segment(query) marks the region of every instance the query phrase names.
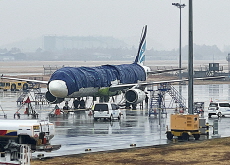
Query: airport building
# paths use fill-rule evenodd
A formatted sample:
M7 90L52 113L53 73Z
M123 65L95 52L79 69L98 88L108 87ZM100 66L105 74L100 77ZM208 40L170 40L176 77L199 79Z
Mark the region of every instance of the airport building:
M99 36L97 37L89 36L85 37L77 36L59 36L52 35L48 36L44 36L44 50L49 51L57 51L69 49L77 49L96 48L118 48L127 47L127 43L126 45L123 41L113 38L114 37L103 37Z

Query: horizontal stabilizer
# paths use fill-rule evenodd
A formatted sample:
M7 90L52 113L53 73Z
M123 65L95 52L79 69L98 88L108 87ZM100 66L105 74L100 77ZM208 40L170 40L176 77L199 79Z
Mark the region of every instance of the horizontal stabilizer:
M161 70L149 71L146 73L151 74L155 74L168 72L175 71L183 70L187 68L175 68L173 69L169 69Z

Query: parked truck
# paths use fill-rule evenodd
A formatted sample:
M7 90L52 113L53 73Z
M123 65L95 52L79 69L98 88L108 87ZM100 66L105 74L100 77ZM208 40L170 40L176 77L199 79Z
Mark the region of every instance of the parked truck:
M50 140L54 137L55 129L54 124L49 122L50 121L30 120L12 120L2 119L4 120L0 120L0 152L4 152L5 150L6 145L10 142L14 141L18 144L26 144L30 145L31 150L34 151L50 151L59 149L62 145L52 145L50 144Z

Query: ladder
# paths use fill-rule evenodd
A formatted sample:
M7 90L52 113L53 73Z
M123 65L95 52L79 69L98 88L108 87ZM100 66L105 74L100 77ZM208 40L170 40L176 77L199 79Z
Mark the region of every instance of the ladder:
M179 108L187 109L186 108L186 101L184 97L183 99L183 97L178 90L175 89L172 85L168 84L167 85L167 90L168 88L167 92L172 98L175 102L179 104Z
M18 103L22 104L24 99L28 96L28 91L23 91L22 93L18 98L16 102L17 102L18 105Z
M155 115L165 114L167 115L164 98L165 96L165 91L157 90L153 90L153 86L152 89L148 88L148 91L150 91L150 95L149 110L149 118L153 113L153 115L157 116Z
M31 155L31 150L29 146L30 145L22 144L21 143L20 150L20 156L19 160L21 163L21 165L30 165Z
M160 85L159 83L156 90L153 89L153 86L150 86L148 89L149 92L150 90L150 94L149 111L149 117L152 114L156 115L160 113L163 114L167 114L166 110L165 101L165 94L167 93L170 95L174 102L178 103L180 108L186 109L186 102L185 100L180 93L180 92L175 89L171 84L167 83L161 83Z

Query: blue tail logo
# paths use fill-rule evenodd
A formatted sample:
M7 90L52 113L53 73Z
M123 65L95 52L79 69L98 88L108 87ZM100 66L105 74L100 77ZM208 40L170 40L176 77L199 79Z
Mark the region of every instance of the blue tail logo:
M146 24L143 28L142 32L139 46L137 55L135 61L135 63L142 65L143 65L144 60L145 62L145 58L146 42L146 36L147 30L147 26Z

